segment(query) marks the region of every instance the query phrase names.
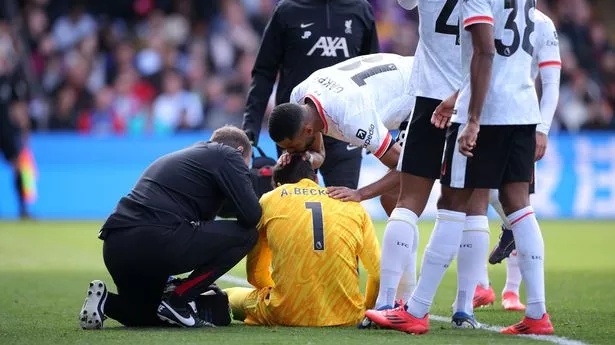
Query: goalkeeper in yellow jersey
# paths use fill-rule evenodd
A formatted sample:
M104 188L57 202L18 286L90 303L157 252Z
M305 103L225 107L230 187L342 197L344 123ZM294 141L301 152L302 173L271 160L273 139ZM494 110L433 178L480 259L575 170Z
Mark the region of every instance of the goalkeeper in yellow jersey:
M293 156L291 162L283 167L275 166L272 178L278 187L260 198L263 214L258 226L259 236L256 246L247 256L247 279L255 288L231 288L227 290L234 318L252 325L323 326L357 325L361 320L365 310L374 307L379 282L380 250L371 219L362 206L355 202L343 202L327 197L326 190L315 182L316 176L310 164L299 156ZM360 291L357 257L361 260L368 272L368 278L365 297Z

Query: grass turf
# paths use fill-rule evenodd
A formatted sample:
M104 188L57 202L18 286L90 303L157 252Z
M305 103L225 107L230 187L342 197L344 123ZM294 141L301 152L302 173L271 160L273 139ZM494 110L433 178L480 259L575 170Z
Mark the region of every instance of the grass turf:
M532 339L506 336L482 330L454 330L446 323L433 322L429 335L411 338L407 335L392 331L359 331L353 328L282 328L249 327L236 323L229 327L203 330L161 329L127 329L112 321L107 321L103 331L83 331L78 328L77 314L82 302L88 282L98 278L106 281L113 292L114 287L103 265L101 255L101 241L96 240L99 223L16 222L0 222L0 344L87 344L94 343L117 344L166 344L170 341L181 344L203 343L236 344L353 344L361 343L400 344L511 344L541 343ZM615 264L609 245L615 241L615 224L611 222L559 222L541 222L546 245L546 280L549 311L556 329L556 335L593 344L615 344L615 305L611 294L615 289ZM448 272L438 292L432 311L434 315L450 316L450 306L454 298L455 284L455 270L453 266ZM518 321L523 315L504 311L497 305L476 311L478 321L505 326ZM497 292L501 291L504 283L504 265L489 266L490 277ZM421 222L421 251L428 239L432 224L428 222ZM230 272L234 275L244 276L243 267L241 263ZM377 226L380 238L385 225L380 222ZM493 244L499 231L493 231Z

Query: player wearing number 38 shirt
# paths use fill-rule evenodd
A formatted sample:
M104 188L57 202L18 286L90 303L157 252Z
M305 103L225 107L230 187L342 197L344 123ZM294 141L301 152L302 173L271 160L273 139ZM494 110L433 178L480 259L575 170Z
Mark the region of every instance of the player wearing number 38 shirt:
M309 159L310 152L325 153L319 144L322 140L322 135L330 136L358 147L366 148L391 169L396 167L400 152L400 146L392 137L388 130L398 129L401 123L409 117L414 101L411 80L413 57L404 57L393 54L373 54L354 58L317 71L293 89L290 103L278 105L273 110L269 120L269 133L272 139L289 153L309 151L306 155ZM329 188L330 195L345 201L360 201L387 193L397 197L398 175L394 168L382 179L357 191L350 190L346 188Z
M277 165L273 172L273 179L279 187L261 197L260 202L265 212L258 226L259 238L255 247L248 255L246 268L248 280L256 289L232 288L227 291L235 319L254 325L321 326L355 325L361 319L366 308L373 308L379 282L379 246L370 217L361 205L355 202L344 202L327 197L327 191L315 182L316 176L309 162L305 161L300 154L294 154L286 166ZM368 278L365 296L360 292L357 257L361 260L368 272Z
M409 333L422 334L429 331L429 312L434 296L447 268L460 250L467 212L474 190L499 188L501 203L514 235L522 275L526 283L527 303L526 316L521 322L500 331L507 334L552 334L554 330L546 311L544 281L544 245L539 226L529 201L528 192L533 170L536 125L542 121L532 75L535 22L535 0L461 0L460 5L460 19L463 29L460 35L463 78L451 125L447 130L441 177L441 195L438 201L438 217L424 255L420 279L406 307L380 313L370 311L365 314L375 323ZM484 265L483 258L466 264L467 272L458 272L464 277L472 291L478 281L469 273L480 271ZM451 113L444 113L441 106L433 116L433 123L440 128L447 126ZM466 296L472 292L466 290Z

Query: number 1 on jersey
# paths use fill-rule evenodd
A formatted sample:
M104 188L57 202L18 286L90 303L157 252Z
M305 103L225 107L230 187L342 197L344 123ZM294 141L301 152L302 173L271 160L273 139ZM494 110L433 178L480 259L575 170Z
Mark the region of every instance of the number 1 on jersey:
M322 204L319 202L305 202L305 208L311 210L312 216L313 240L313 249L316 251L322 251L325 249L324 238L324 225L322 209Z

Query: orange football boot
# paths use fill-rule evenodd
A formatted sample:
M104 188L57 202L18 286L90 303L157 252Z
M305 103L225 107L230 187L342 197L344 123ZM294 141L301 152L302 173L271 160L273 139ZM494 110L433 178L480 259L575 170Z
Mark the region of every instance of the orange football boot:
M496 300L495 293L491 285L486 289L479 285L481 284L477 285L475 290L475 294L473 298L473 308L477 308L493 304Z
M519 296L513 292L509 291L507 291L502 294L502 301L501 303L505 310L512 311L522 311L526 309L525 305L524 304L520 302Z
M554 333L554 329L549 316L546 312L541 319L533 319L526 317L520 322L511 326L507 327L500 331L503 334L511 334L516 335L523 334L546 335L550 335Z
M393 329L404 332L414 334L423 334L428 332L429 328L429 313L420 319L413 316L406 311L404 306L397 308L379 311L377 310L370 310L366 311L365 316L380 327Z

